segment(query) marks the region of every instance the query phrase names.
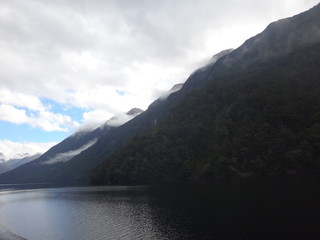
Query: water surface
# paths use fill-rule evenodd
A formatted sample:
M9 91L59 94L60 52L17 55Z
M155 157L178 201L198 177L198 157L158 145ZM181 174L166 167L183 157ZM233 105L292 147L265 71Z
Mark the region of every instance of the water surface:
M2 189L0 196L0 239L58 240L105 239L237 239L320 239L320 176L285 176L283 177L266 177L239 179L223 179L212 182L204 182L164 185L160 186L118 187L83 187L30 189L18 190L14 186L9 189Z

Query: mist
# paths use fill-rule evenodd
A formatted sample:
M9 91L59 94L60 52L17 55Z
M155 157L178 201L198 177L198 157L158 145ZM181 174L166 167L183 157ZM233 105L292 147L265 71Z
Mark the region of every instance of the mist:
M49 159L49 160L42 163L40 164L54 164L60 162L66 162L70 160L75 156L79 154L83 151L87 149L92 146L92 145L96 143L97 139L94 139L81 147L75 150L70 151L62 153L60 153L56 154L53 158Z

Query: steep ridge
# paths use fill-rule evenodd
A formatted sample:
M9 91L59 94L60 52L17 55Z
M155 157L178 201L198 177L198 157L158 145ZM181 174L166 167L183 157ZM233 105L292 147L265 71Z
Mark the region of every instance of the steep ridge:
M246 66L251 64L256 61L267 60L271 58L283 56L297 50L302 47L310 46L320 41L320 23L319 4L310 10L289 18L279 20L270 24L263 32L248 40L240 47L227 56L223 61L224 64L229 64L241 60L242 64Z
M24 157L19 159L8 160L7 163L10 167L12 169L16 168L27 163L32 161L38 158L43 154L39 153L31 156Z
M7 165L6 162L0 162L0 174L8 171L11 170L10 166Z
M224 176L304 171L312 171L320 167L319 153L320 135L320 98L320 53L320 4L310 10L293 17L270 24L265 31L248 40L239 48L223 57L210 67L196 72L189 78L180 91L172 95L172 99L181 96L180 103L170 110L166 119L144 134L138 135L117 151L91 174L91 184L141 184L195 178L211 178Z
M81 166L94 166L94 168L103 162L108 157L132 138L137 135L147 131L163 121L168 115L173 107L179 102L181 98L187 94L193 89L200 87L204 82L206 74L210 69L205 67L199 69L188 78L187 81L191 80L198 83L192 86L185 87L179 84L175 88L170 90L172 93L164 99L162 98L158 99L151 104L148 109L127 123L115 129L111 129L108 133L102 137L92 146L66 163L63 169L61 169L59 176L51 181L58 182L62 181L65 183L88 184L90 180L87 170L81 171L85 167L78 167ZM219 53L217 56L222 57L229 52L227 51L223 53ZM212 62L208 64L212 67ZM181 89L178 91L173 91L176 89ZM74 175L70 175L70 173L75 173ZM77 172L72 170L77 169Z
M0 176L0 182L5 183L57 183L51 179L60 178L60 173L65 166L72 158L96 143L98 139L108 134L110 130L116 127L116 124L120 124L140 114L143 110L135 108L124 114L119 114L107 121L101 126L92 130L87 128L81 129L64 140L50 149L42 155L33 161L16 168ZM94 167L89 164L86 166L81 166L87 174ZM65 179L61 179L60 183L64 183ZM71 172L69 175L75 174Z
M50 162L51 160L64 153L76 153L76 150L95 140L108 132L109 128L98 128L94 130L86 132L79 132L72 135L50 149L45 153L35 160L14 169L1 175L0 176L0 183L49 183L51 176L55 175L67 160L66 158L63 160L54 162Z

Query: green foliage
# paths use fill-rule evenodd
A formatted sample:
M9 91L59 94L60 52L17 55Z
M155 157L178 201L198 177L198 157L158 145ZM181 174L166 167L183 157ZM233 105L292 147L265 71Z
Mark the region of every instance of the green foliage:
M125 184L148 183L176 180L200 178L208 179L218 177L241 175L279 173L297 171L308 171L319 169L320 162L320 46L319 44L271 61L257 63L248 69L225 68L219 75L211 79L205 87L191 92L172 108L169 115L162 123L145 133L134 138L109 158L91 174L91 184Z

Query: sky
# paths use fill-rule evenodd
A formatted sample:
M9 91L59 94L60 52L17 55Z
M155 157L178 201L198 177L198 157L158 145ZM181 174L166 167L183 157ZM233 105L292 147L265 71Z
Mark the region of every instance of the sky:
M184 82L194 70L206 64L213 55L225 49L238 47L247 39L264 30L268 24L279 19L292 16L313 7L320 0L139 0L7 0L0 0L0 160L6 160L45 151L84 126L101 124L116 114L126 112L135 107L145 110L151 102L159 97L176 84Z

